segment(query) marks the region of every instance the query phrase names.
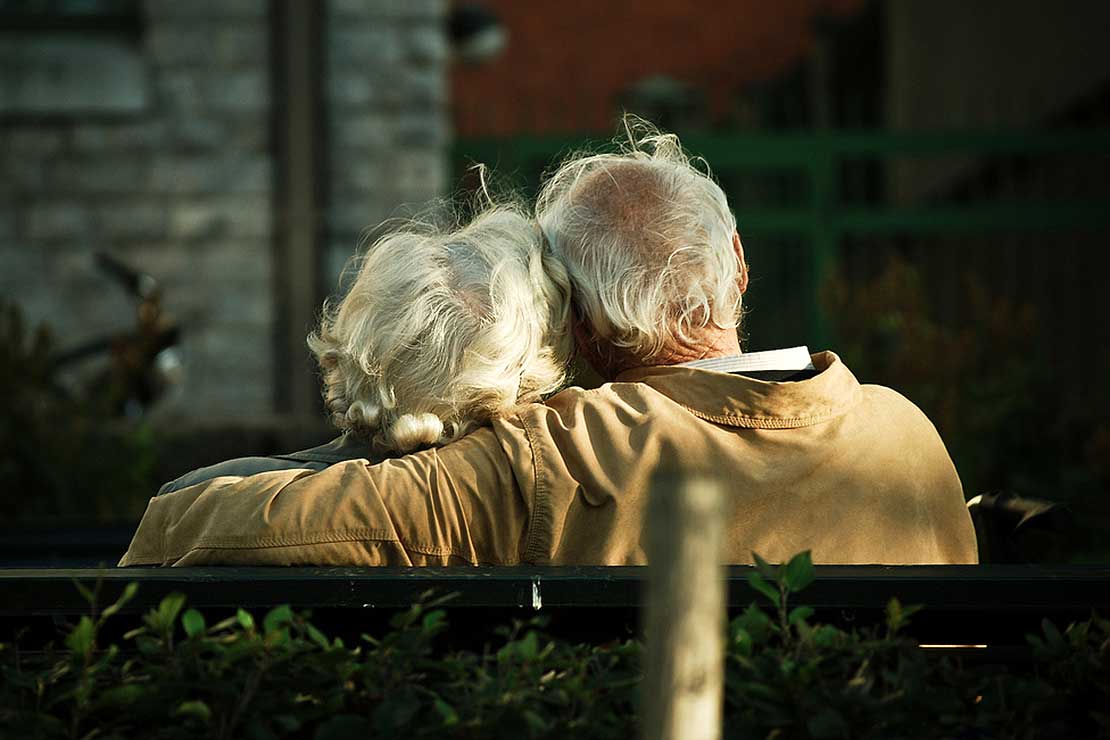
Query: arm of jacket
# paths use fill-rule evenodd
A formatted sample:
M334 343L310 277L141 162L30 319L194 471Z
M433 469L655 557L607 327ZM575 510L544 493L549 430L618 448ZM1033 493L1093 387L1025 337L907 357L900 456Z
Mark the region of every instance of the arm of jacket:
M162 495L187 488L220 477L243 477L265 472L296 469L321 470L328 466L324 463L319 463L289 460L272 457L253 456L233 459L196 469L162 485L157 494Z
M365 460L344 461L318 472L302 469L269 472L247 477L222 477L151 499L130 546L119 565L394 565L519 564L531 509L514 477L512 468L493 431L485 427L449 445L371 465Z

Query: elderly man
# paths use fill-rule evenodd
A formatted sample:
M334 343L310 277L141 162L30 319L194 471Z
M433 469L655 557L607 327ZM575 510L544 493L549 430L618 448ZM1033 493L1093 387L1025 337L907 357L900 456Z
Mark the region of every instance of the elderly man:
M888 388L860 384L835 354L799 348L743 355L736 332L748 278L744 252L724 194L711 178L691 164L675 137L646 131L618 153L572 158L547 183L536 206L539 226L571 279L577 347L609 382L596 390L566 389L541 404L525 405L450 444L371 465L365 459L339 463L320 471L292 469L243 478L223 477L153 499L121 565L267 564L271 565L644 564L642 525L649 483L656 471L715 475L726 485L731 501L724 561L748 563L752 551L777 561L809 548L818 563L974 563L977 548L957 473L933 425L912 403Z

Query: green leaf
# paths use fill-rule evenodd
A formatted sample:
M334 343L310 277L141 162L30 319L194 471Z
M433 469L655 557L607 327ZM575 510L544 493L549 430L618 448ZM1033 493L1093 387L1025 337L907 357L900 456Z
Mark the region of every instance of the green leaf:
M60 738L66 738L70 737L71 728L68 722L63 722L60 718L44 714L38 714L34 720L36 731L29 737Z
M246 630L255 630L255 622L253 616L243 608L238 608L236 615L239 624Z
M445 622L445 612L442 610L434 610L425 614L422 621L422 625L425 630L438 630Z
M187 636L192 637L203 633L206 625L203 615L195 609L189 609L183 614L181 619L182 625Z
M807 721L806 726L811 736L820 740L831 738L837 738L846 737L848 733L848 727L842 715L830 707L826 707L818 712Z
M538 640L538 635L533 631L529 631L524 638L517 643L517 654L524 660L532 660L536 658L539 649Z
M293 733L300 729L303 721L296 716L291 714L280 714L273 717L273 723L284 733Z
M99 696L97 703L100 706L106 708L118 708L127 706L133 703L145 694L147 690L144 686L135 683L131 683L110 688L102 692Z
M811 639L814 645L819 648L832 647L840 638L844 633L832 625L819 625L811 632Z
M278 736L273 733L265 724L262 719L257 717L247 721L243 735L245 740L278 740Z
M289 605L281 605L270 610L263 619L263 632L268 635L290 624L293 620L293 613Z
M137 627L137 628L130 630L123 634L123 640L131 640L142 635L145 635L148 631L148 627Z
M747 630L741 627L734 626L732 630L732 641L742 656L750 656L753 644L753 638Z
M1042 620L1042 627L1049 648L1056 652L1062 652L1067 649L1066 642L1056 626L1046 618Z
M541 735L549 730L550 726L549 722L537 713L529 709L524 709L522 715L525 721L533 733Z
M886 609L886 615L888 628L892 633L897 632L908 623L910 617L923 608L919 605L903 606L898 599L892 597L888 603Z
M441 717L443 721L443 725L448 727L458 724L459 717L455 709L449 704L442 699L437 697L434 702L434 707L436 711Z
M186 599L185 595L179 592L173 592L162 599L158 607L159 615L169 624L175 622L178 615L184 606Z
M888 602L885 610L888 627L893 631L897 631L903 622L903 610L900 602L896 597L892 597Z
M65 643L68 648L78 654L85 655L89 654L92 650L96 634L96 629L93 620L88 616L82 616L79 622L65 638Z
M766 561L757 553L753 551L751 552L757 571L765 578L772 581L777 581L779 567L772 565Z
M1080 623L1070 623L1064 632L1064 636L1072 647L1079 649L1086 645L1091 624L1090 622L1084 622Z
M284 627L279 627L265 635L264 640L265 645L269 647L284 647L288 645L291 639L289 629Z
M152 626L156 631L163 633L170 633L186 600L185 595L175 591L163 598L153 615Z
M239 623L236 616L232 616L221 620L209 627L208 630L213 633L217 633L229 630L232 627Z
M403 630L408 628L417 622L423 612L423 608L421 604L417 603L411 605L409 609L397 613L391 617L389 624L394 630Z
M330 645L326 635L313 625L306 623L305 628L310 640L325 650L329 649Z
M92 669L94 672L102 670L115 660L119 653L119 647L114 644L108 646L108 649L102 652L99 659L93 664Z
M314 740L349 740L353 738L363 738L371 735L371 727L367 720L361 716L349 714L341 714L330 717L319 725L314 736Z
M1110 714L1107 714L1095 711L1091 711L1091 716L1098 724L1104 733L1110 735Z
M790 592L795 593L802 590L812 583L816 576L810 553L808 550L795 555L781 570L781 580L786 589Z
M134 598L139 588L138 582L129 582L124 588L119 598L111 605L106 608L100 616L100 621L102 622L119 611L124 606Z
M781 693L773 687L757 681L745 681L737 683L737 689L760 697L775 703L781 702L783 698Z
M94 594L90 589L74 579L72 582L83 598L91 607L95 605L96 598Z
M814 613L813 608L806 606L800 606L791 610L788 617L788 624L793 625L804 624Z
M404 687L386 696L373 712L373 725L378 732L384 735L395 735L397 731L404 729L411 721L420 709L421 703L414 689L410 687Z
M193 717L207 723L211 720L211 710L205 702L200 700L184 701L178 705L173 714L176 717Z
M748 583L756 590L762 594L774 604L778 606L780 599L780 595L777 589L767 581L761 573L757 571L748 572L747 579Z
M750 604L732 623L732 630L741 630L748 634L754 643L763 643L774 629L772 621L761 609L754 604Z

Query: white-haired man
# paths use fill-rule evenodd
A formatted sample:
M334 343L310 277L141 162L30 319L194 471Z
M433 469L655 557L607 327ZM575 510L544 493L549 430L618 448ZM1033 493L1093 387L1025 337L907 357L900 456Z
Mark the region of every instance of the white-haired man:
M675 137L647 131L619 153L571 158L547 183L537 203L537 220L574 288L576 344L608 382L594 391L570 387L541 404L527 405L448 445L372 465L359 459L316 471L288 470L241 478L222 478L153 499L123 564L575 564L639 564L645 562L642 525L649 479L658 471L717 474L732 498L725 561L748 563L752 550L777 561L808 548L819 563L974 563L977 558L974 534L956 471L933 425L913 404L886 387L860 385L835 354L795 349L743 355L736 334L748 273L735 222L720 188L688 160Z

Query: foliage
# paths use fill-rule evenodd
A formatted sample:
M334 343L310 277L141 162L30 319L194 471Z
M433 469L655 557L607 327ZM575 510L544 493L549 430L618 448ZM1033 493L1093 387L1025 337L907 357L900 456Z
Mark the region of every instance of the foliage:
M212 624L178 594L168 596L116 645L101 646L105 625L136 593L131 584L117 603L83 618L64 636L64 646L30 652L16 644L0 645L0 736L27 738L284 738L403 737L486 738L626 738L635 736L642 645L632 640L596 645L573 644L546 636L542 622L513 623L480 652L436 650L436 640L449 626L440 600L419 604L394 616L388 632L350 645L322 634L305 615L280 606L258 619L244 610ZM730 623L726 660L725 735L738 738L1061 738L1110 736L1110 621L1096 617L1061 631L1046 622L1042 634L1031 638L1032 663L1002 666L970 663L925 654L903 631L915 609L890 601L885 629L853 633L813 622L810 608L789 606L789 597L814 579L808 552L779 567L758 559L750 583L771 602L770 613L753 605Z
M904 259L893 258L871 281L831 283L826 297L830 315L835 318L839 352L861 381L894 387L916 403L936 425L953 458L968 496L998 490L1070 504L1083 531L1041 546L1037 559L1104 560L1109 554L1102 535L1110 526L1110 464L1110 423L1106 421L1109 411L1088 399L1078 407L1065 402L1064 386L1043 359L1034 359L1031 348L1043 345L1044 327L1032 305L997 296L969 274L965 275L963 307L958 324L939 319L921 272Z
M32 331L15 305L0 302L0 405L0 518L7 523L62 519L87 523L137 518L154 487L155 444L149 429L120 424L97 399L78 398L67 392L55 377L56 350L51 332L42 325Z

